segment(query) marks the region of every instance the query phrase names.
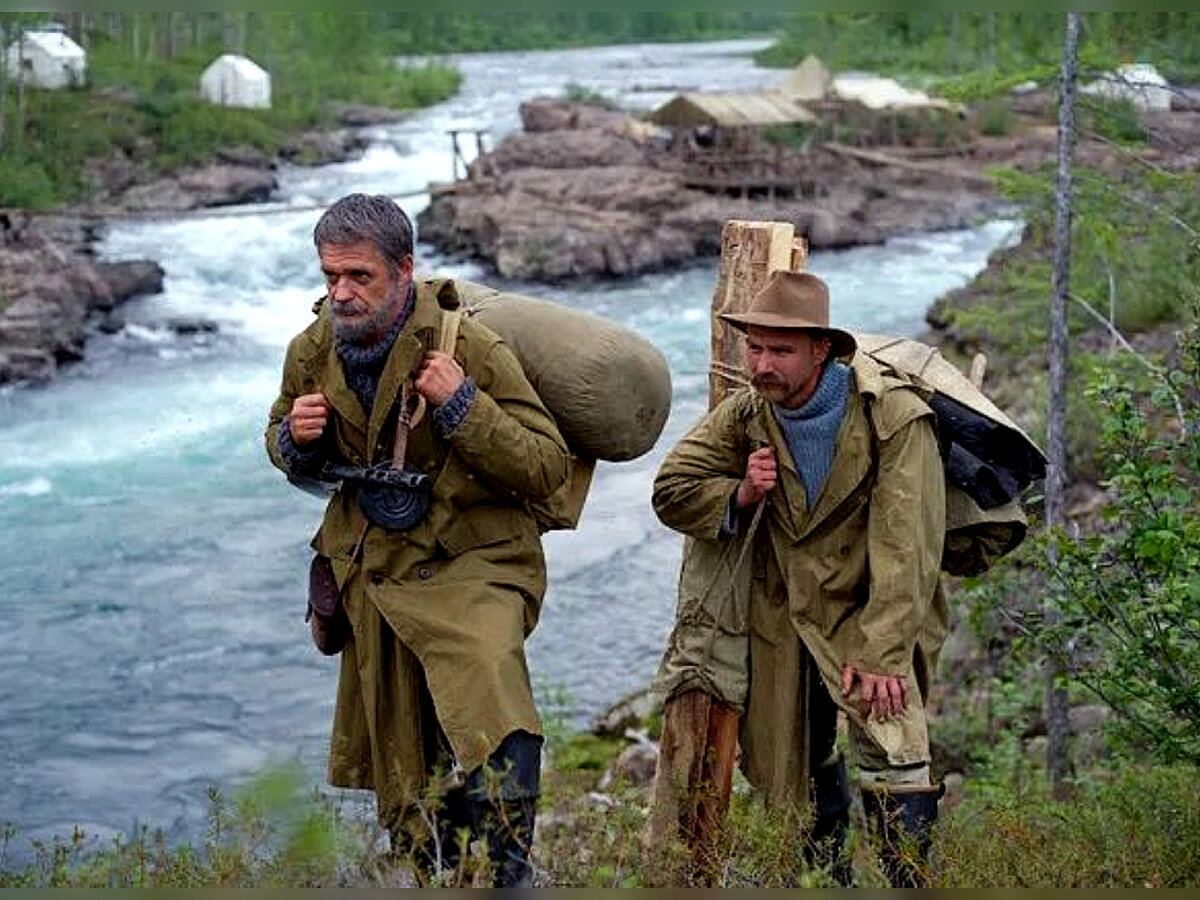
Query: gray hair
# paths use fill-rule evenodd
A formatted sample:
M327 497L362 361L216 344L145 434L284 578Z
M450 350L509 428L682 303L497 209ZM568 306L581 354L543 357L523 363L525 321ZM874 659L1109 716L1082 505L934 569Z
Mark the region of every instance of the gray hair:
M378 249L391 268L397 269L413 251L413 229L410 219L397 203L385 195L368 195L361 193L352 193L338 200L325 211L314 228L313 239L318 248L325 244L342 245L368 241Z

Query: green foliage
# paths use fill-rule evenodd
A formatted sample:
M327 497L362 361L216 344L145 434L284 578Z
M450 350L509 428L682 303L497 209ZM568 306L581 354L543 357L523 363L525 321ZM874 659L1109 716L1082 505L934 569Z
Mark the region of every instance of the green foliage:
M1084 95L1080 100L1080 113L1078 126L1082 132L1089 132L1102 138L1122 145L1136 147L1144 144L1147 139L1147 132L1141 121L1137 109L1129 99L1106 99Z
M730 10L692 11L636 11L626 10L588 11L566 9L536 13L509 11L475 12L405 12L374 14L396 53L433 53L548 48L618 43L692 41L771 33L784 18L780 13Z
M1190 767L1151 769L1131 767L1113 780L1080 787L1073 798L1064 802L1051 801L1043 784L1037 781L1003 793L969 797L938 826L935 852L942 862L936 885L949 888L1195 887L1200 881L1200 806L1194 802L1197 769Z
M957 99L974 99L1004 90L1031 77L1043 83L1057 75L1065 17L1063 12L888 12L807 12L790 14L784 21L779 41L759 55L760 64L790 67L812 52L834 70L865 69L891 74L922 73L963 76ZM1152 59L1168 79L1187 83L1200 67L1200 15L1193 13L1165 13L1107 12L1085 14L1085 48L1081 59L1086 68L1106 68L1131 59Z
M362 825L345 822L336 810L305 787L302 775L293 768L267 771L239 791L230 803L216 789L209 791L209 828L202 846L169 846L163 834L143 827L131 838L116 837L105 846L77 828L68 841L33 842L34 862L16 871L7 867L4 853L17 837L16 829L7 826L0 849L0 887L89 887L112 888L151 887L307 887L337 883L339 866L361 866L368 858L371 835Z
M995 137L1009 135L1015 128L1015 116L1009 103L1003 100L989 100L981 105L977 113L977 126L982 134Z
M298 131L337 126L333 104L339 102L409 109L440 101L457 91L462 76L444 65L426 60L394 65L386 36L371 28L365 14L233 14L245 34L248 53L272 72L272 108L265 110L214 107L198 99L199 74L224 48L213 14L171 13L174 29L190 41L166 54L160 47L167 14L105 13L106 27L95 21L89 42L89 89L60 91L25 89L25 111L20 115L18 86L7 84L6 142L0 148L0 171L20 177L0 178L0 206L44 207L81 198L97 186L88 177L88 161L116 157L133 163L144 177L209 160L221 147L252 146L272 155ZM354 34L354 52L345 52L345 35ZM122 21L120 29L112 30L113 19Z
M45 209L54 205L60 198L53 179L42 162L37 160L15 157L0 157L0 207L6 206L33 209Z
M564 93L564 98L569 101L606 109L617 109L617 104L599 92L570 81L566 86Z
M1102 449L1112 502L1106 513L1109 527L1083 540L1054 536L1060 559L1052 571L1061 590L1055 594L1062 625L1045 628L1041 640L1063 664L1070 677L1094 692L1119 713L1124 744L1164 760L1200 763L1200 505L1200 390L1200 324L1192 324L1181 346L1181 361L1148 396L1135 394L1126 382L1110 375L1098 378L1087 395L1090 402L1106 410Z

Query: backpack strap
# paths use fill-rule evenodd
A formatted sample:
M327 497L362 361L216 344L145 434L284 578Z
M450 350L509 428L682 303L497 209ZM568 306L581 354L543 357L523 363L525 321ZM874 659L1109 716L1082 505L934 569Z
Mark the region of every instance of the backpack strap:
M460 323L462 315L462 307L457 307L452 309L443 309L441 331L439 339L439 350L453 356Z

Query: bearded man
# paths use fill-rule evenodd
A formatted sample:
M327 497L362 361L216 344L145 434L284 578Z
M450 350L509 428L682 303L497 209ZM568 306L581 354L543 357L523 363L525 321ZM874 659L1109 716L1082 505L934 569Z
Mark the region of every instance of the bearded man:
M415 855L425 877L460 863L462 834L485 841L496 887L528 885L542 737L523 646L537 621L546 584L540 533L529 504L550 497L568 478L569 452L552 418L529 383L516 357L491 330L467 318L455 322L452 347L437 349L458 300L453 281L414 279L412 223L389 197L350 194L324 212L313 232L327 293L314 307L316 318L288 347L279 396L271 408L265 443L272 462L296 483L329 482L334 487L312 547L327 566L350 621L341 663L329 758L329 781L336 786L373 790L396 853Z

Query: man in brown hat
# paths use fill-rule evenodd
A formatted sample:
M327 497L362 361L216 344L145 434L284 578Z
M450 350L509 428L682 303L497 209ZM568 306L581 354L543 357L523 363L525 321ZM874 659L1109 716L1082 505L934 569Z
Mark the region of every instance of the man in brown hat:
M665 459L654 483L653 505L662 522L687 536L676 625L657 682L671 700L700 689L740 715L740 767L776 810L793 815L812 805L811 858L829 867L832 878L848 884L852 876L842 852L849 821L850 798L845 763L835 745L839 709L846 714L868 818L884 839L883 867L894 886L924 884L930 831L941 791L930 784L928 732L922 707L945 628L945 607L938 587L945 514L944 479L932 413L910 381L857 350L853 336L829 325L829 293L824 281L809 273L775 272L745 313L720 316L744 334L749 388L732 393L687 434ZM668 774L660 765L658 797L669 796Z

